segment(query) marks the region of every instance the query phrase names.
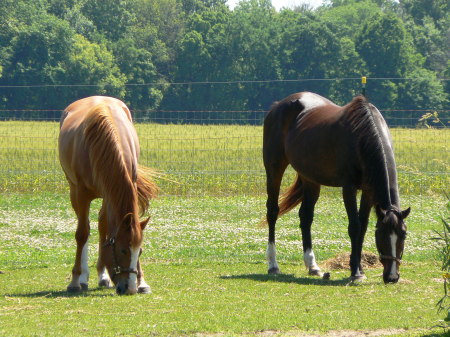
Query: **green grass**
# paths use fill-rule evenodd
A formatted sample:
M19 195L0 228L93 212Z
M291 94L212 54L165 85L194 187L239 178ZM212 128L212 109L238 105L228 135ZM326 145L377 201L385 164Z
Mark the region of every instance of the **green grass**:
M381 269L367 270L368 280L359 286L348 286L349 271L331 271L331 280L327 282L308 276L301 261L301 241L297 214L293 211L280 219L277 226L277 252L283 276L266 275L265 251L268 230L257 225L265 212L265 178L261 155L262 128L250 126L213 126L136 124L142 148L141 163L166 173L168 180L157 180L164 193L151 204L151 223L145 231L144 252L142 258L147 281L154 291L150 296L117 297L112 290L96 289L95 267L98 235L96 224L99 201L94 201L91 215L92 231L90 241L91 290L76 297L65 292L74 258L76 221L68 199L68 187L60 168L57 156L58 122L0 122L0 272L0 335L26 336L43 335L123 336L172 335L258 335L260 331L269 331L261 335L301 336L304 332L322 334L330 330L356 330L387 332L416 336L441 334L442 330L433 328L445 314L437 314L436 302L442 297L443 286L434 231L441 229L440 216L445 209L446 200L443 194L450 184L449 165L450 131L427 129L393 129L401 197L404 208L411 206L401 283L389 286L382 284ZM316 209L312 231L314 250L319 263L350 250L346 217L339 189L324 188ZM376 253L373 217L365 241L365 250ZM292 183L292 170L286 174L283 185Z
M163 192L167 195L198 196L208 195L225 196L238 194L251 195L258 195L265 192L265 175L262 160L262 126L185 125L136 124L141 146L141 163L166 173L168 180L158 180ZM38 122L8 121L0 123L0 192L55 191L67 191L67 185L59 165L57 149L58 122ZM450 129L392 129L399 175L400 194L415 194L428 195L441 194L450 184ZM291 184L293 173L289 170L284 185Z
M409 232L401 272L402 280L399 284L384 286L380 269L367 270L368 280L359 286L348 286L349 270L331 271L331 281L324 281L308 276L301 262L301 241L296 212L291 212L280 219L277 228L278 257L283 275L271 276L266 274L265 254L267 229L256 226L264 213L264 197L216 197L194 198L164 197L152 202L151 211L152 220L145 233L143 263L147 281L152 286L153 294L119 297L111 290L96 289L95 262L98 235L95 218L100 204L96 202L91 213L92 231L90 242L91 290L78 296L69 295L66 291L74 256L75 243L74 239L75 221L67 196L47 193L0 195L0 270L5 273L0 275L0 335L51 335L116 336L219 334L230 335L255 334L260 331L273 330L282 335L299 335L305 332L322 334L330 330L367 330L394 329L399 333L416 336L443 332L438 329L429 330L443 318L437 311L436 303L442 296L443 287L435 243L432 239L434 229L440 229L439 211L445 209L446 199L438 196L432 200L409 196L403 199L403 204L414 209L408 221ZM350 251L344 207L339 197L328 194L318 201L313 232L313 244L319 264L337 254ZM365 250L375 252L373 218L366 237Z

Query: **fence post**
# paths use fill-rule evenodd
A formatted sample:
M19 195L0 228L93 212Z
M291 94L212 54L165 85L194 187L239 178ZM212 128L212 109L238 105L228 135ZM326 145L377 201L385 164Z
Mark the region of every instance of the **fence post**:
M366 76L362 76L364 77L361 77L362 89L362 95L365 96L366 96Z

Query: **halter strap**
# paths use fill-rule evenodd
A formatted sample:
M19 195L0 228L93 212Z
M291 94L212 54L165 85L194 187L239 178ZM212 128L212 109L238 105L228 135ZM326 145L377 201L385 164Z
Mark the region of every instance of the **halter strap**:
M131 268L123 268L118 264L117 259L115 248L115 237L111 237L104 245L104 247L108 247L110 246L112 247L113 255L113 270L114 274L112 277L122 273L133 273L137 275L138 273L137 269Z
M388 210L387 209L386 214L390 213L394 213L397 217L401 218L401 211L397 208L394 206L390 206Z
M395 261L399 264L401 264L401 258L399 258L387 255L380 255L379 257L380 261L383 260L390 260Z

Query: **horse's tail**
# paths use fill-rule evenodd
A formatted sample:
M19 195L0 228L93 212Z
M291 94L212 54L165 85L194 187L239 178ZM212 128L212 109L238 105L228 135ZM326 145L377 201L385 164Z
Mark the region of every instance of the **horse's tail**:
M291 210L300 203L303 199L303 187L302 182L298 174L297 174L295 182L282 194L279 200L279 211L278 216L281 216Z
M143 216L147 212L149 205L150 200L156 197L159 191L159 189L155 183L152 180L153 177L157 176L157 172L147 167L140 165L138 165L136 186L137 184L138 202L140 215Z

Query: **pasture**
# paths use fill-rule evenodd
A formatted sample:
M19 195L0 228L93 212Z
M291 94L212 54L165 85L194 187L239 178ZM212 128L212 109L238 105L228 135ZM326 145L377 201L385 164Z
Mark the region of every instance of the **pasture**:
M95 336L126 335L137 336L160 335L317 335L346 336L346 331L414 336L439 335L443 330L434 327L445 315L437 313L436 303L444 294L437 247L432 239L435 230L441 230L440 217L445 211L446 200L444 193L449 185L449 130L419 129L393 129L402 205L413 209L407 222L409 234L406 243L400 284L383 285L380 268L367 269L368 280L357 286L348 284L349 270L331 270L331 279L327 281L308 276L301 260L301 240L296 211L286 215L277 223L277 250L282 275L267 275L265 259L267 229L257 226L265 211L265 181L261 156L262 128L251 126L205 126L136 124L142 150L141 163L155 168L166 174L166 178L157 180L163 191L161 197L151 203L151 222L145 232L142 260L147 282L152 286L153 294L119 298L112 290L97 288L95 270L97 242L96 215L100 203L95 202L91 216L90 261L91 273L90 290L79 295L71 295L66 292L75 250L74 232L76 221L68 199L67 186L57 160L58 122L0 122L0 335L72 335ZM350 251L346 216L339 190L325 189L317 205L312 231L314 248L319 265L341 253ZM373 217L369 226L364 251L376 253ZM291 182L291 172L284 180L284 186Z

